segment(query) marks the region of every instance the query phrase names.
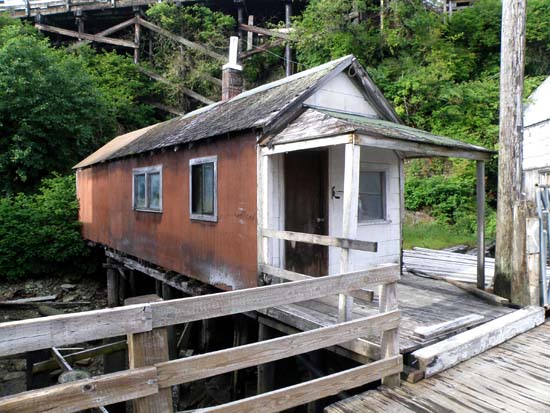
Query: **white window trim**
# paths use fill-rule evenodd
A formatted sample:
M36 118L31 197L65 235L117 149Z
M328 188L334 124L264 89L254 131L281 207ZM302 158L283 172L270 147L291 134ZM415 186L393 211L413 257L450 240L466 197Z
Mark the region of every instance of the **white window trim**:
M207 156L209 157L194 158L189 160L189 207L190 219L195 220L214 222L218 222L218 199L217 195L218 191L217 172L217 164L218 156ZM195 165L205 164L206 163L214 163L214 192L213 197L214 211L213 215L198 214L192 213L193 190L192 177L192 166Z
M390 186L390 165L385 164L373 163L361 163L360 172L380 172L384 173L384 184L383 203L383 207L384 219L376 219L360 221L358 218L358 226L365 226L374 225L389 224L392 222L388 218L388 198Z
M148 167L134 168L132 171L132 207L134 211L147 212L162 213L163 209L163 182L162 165L157 165ZM148 175L152 173L159 173L159 195L160 193L159 202L159 209L145 208L140 208L136 207L135 202L135 175L145 174L145 194L146 204L148 204L149 196L149 190Z

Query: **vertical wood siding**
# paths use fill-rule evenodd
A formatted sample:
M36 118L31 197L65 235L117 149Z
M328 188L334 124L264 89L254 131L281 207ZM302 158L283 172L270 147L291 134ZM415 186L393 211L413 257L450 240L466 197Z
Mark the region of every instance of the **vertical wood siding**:
M204 143L199 143L189 149L180 148L176 153L171 148L161 153L143 155L92 166L77 172L77 185L83 236L88 239L177 272L184 274L224 289L238 289L257 285L256 216L256 161L255 138L252 134L245 134L230 139L220 138ZM189 212L189 158L218 155L218 223L191 220ZM163 213L132 211L132 168L163 165Z

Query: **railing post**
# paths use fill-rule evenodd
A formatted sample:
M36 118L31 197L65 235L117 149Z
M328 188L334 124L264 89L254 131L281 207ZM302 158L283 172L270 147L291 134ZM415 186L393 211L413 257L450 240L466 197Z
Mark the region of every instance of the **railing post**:
M382 332L381 341L380 357L383 359L398 355L400 351L399 346L399 329L397 328ZM398 309L397 292L397 282L392 282L394 283L385 284L380 287L380 314ZM382 384L386 386L393 387L400 385L400 374L396 373L382 378Z
M166 327L154 329L145 333L128 334L128 345L129 365L130 369L152 366L156 363L167 361L169 360L168 342L168 333ZM159 390L157 394L133 400L133 413L173 413L172 389L168 387ZM125 300L125 305L128 305L161 301L163 300L154 294L130 298Z
M348 239L355 239L357 230L358 197L359 181L360 157L360 146L350 143L345 145L345 151L343 207L342 237ZM353 300L352 296L340 294L338 308L338 322L351 320L353 305ZM344 273L349 271L349 248L341 248L340 261L340 273Z

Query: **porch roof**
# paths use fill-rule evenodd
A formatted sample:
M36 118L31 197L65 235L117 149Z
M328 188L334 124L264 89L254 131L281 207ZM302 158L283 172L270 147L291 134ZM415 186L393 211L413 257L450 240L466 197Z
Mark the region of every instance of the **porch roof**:
M446 137L437 135L401 124L359 114L338 111L320 107L308 106L304 113L288 126L270 140L268 146L275 152L282 152L286 150L292 150L290 144L295 144L299 142L307 142L307 147L326 146L342 143L347 139L351 142L349 135L354 134L353 141L359 145L380 147L396 150L404 157L444 156L483 160L489 159L494 152L486 148ZM331 141L329 137L341 137ZM291 145L298 150L298 145ZM340 139L346 134L348 138Z

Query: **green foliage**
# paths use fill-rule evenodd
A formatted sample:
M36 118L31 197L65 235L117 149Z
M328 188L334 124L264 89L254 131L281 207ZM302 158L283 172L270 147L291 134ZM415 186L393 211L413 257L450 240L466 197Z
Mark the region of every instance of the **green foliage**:
M366 3L355 0L312 0L303 14L295 19L294 26L296 30L295 36L297 55L300 63L307 67L312 67L349 54L354 54L364 61L368 61L376 52L379 46L379 37L376 28L368 21L357 24L347 17L353 10L367 11Z
M106 100L97 89L80 61L62 50L55 50L34 31L21 24L4 26L0 31L0 174L4 177L0 186L0 193L8 194L34 187L42 177L53 172L67 172L73 164L95 149L114 132L115 122L109 116Z
M228 48L228 40L234 29L236 22L232 17L220 12L198 5L182 7L172 3L163 2L155 4L147 10L147 16L150 21L171 32L192 41L200 43L213 50L225 55ZM221 62L192 49L185 49L185 53L181 52L181 45L160 36L155 36L154 62L153 67L155 71L174 81L175 84L189 88L216 101L220 98L220 88L207 80L206 75L221 78ZM168 102L175 106L190 109L196 106L196 102L191 102L183 96L179 88L175 86L166 90L166 97Z
M131 56L118 54L114 52L98 52L83 46L79 51L79 57L98 90L106 101L109 116L117 122L118 129L117 133L123 133L147 126L156 122L153 107L143 102L151 99L154 94L153 81L151 81L138 71Z
M449 176L433 175L435 176L418 178L414 177L409 177L405 183L405 207L409 210L415 211L422 210L428 210L432 216L445 223L454 224L464 219L464 215L468 215L476 208L472 201L475 194L475 179L470 177L460 176L455 177Z
M0 255L0 278L10 279L51 274L81 274L91 271L93 267L89 258L89 251L80 235L80 225L78 221L78 203L75 192L75 176L57 177L43 180L36 194L29 195L22 193L7 197L0 198Z

